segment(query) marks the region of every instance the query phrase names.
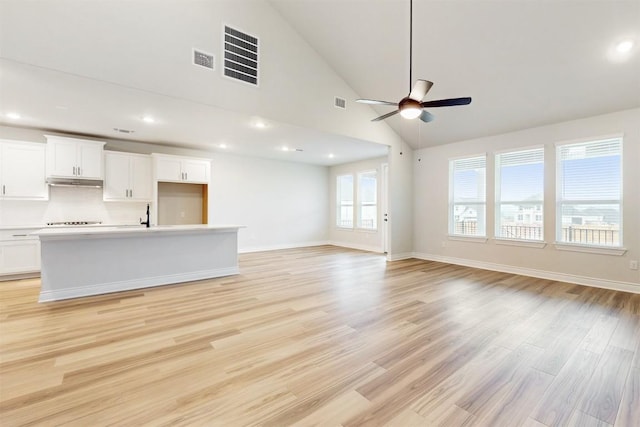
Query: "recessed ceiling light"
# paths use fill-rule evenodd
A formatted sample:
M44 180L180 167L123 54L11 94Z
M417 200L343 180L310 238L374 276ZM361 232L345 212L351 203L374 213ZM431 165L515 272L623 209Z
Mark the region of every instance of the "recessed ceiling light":
M632 49L634 44L633 41L629 40L624 40L616 45L616 50L617 52L622 54L627 53Z
M330 158L334 158L335 157L333 153L331 153L327 156Z
M17 120L21 118L21 115L17 113L13 112L10 112L6 114L6 117L10 119Z
M282 146L281 150L285 152L289 151L289 148L286 146Z
M266 128L266 123L262 121L257 121L254 123L254 127L261 129Z
M145 116L141 119L146 123L155 123L155 119L153 117L149 116Z
M226 149L227 147L228 146L224 143L220 143L222 144L219 144L219 148Z

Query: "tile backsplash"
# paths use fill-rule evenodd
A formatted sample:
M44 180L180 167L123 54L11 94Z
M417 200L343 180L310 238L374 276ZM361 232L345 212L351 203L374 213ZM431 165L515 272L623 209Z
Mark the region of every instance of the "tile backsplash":
M102 196L102 188L66 187L50 187L50 194L49 201L18 201L8 200L0 201L0 225L4 226L17 225L42 225L48 222L77 221L99 221L103 223L120 225L138 223L140 217L144 216L146 209L146 202L104 202Z

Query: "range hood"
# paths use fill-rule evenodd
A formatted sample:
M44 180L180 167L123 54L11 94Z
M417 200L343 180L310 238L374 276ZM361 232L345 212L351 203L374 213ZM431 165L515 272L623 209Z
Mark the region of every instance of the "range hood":
M89 179L56 177L51 177L47 179L47 183L51 186L79 187L99 188L103 188L103 180L95 179Z

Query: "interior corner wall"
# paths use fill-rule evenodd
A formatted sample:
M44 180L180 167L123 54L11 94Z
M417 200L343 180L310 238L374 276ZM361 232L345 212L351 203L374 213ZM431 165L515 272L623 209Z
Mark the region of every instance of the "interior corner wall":
M388 157L373 159L349 163L333 166L329 168L329 176L328 180L329 190L329 242L334 245L376 252L383 252L383 226L382 221L383 217L382 204L383 197L382 192L382 165L388 162ZM376 230L362 230L355 227L353 229L337 228L337 176L345 174L353 174L356 181L358 172L375 170L377 173L377 214L378 222ZM356 187L353 191L358 191Z
M415 177L415 214L414 226L415 236L414 249L416 257L458 264L601 287L640 292L640 271L630 269L630 261L640 259L640 115L640 108L510 133L427 148L416 153L422 160L414 163ZM609 136L623 133L623 244L627 251L621 256L558 250L555 246L555 143ZM498 244L492 239L494 211L494 156L496 151L536 146L545 147L544 238L547 244L543 249ZM487 153L487 233L489 238L486 244L448 239L448 202L449 158Z

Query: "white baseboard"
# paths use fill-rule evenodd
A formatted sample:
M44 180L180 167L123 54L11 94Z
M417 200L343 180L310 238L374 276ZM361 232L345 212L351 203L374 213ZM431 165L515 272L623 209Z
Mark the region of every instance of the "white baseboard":
M452 264L488 270L514 274L575 284L640 294L640 284L602 279L576 275L520 267L452 257L422 253L413 253L415 258Z
M141 289L146 288L180 283L239 274L239 267L230 267L226 268L160 276L143 278L116 282L104 283L88 286L84 286L55 290L42 290L39 297L39 302L45 302L97 295L116 292Z
M410 252L406 252L408 253L388 254L387 255L387 261L396 261L408 259L413 258L415 258L414 253Z
M328 245L332 244L328 241L313 241L315 242L310 242L287 244L273 245L253 247L243 248L239 248L238 253L248 253L270 251L277 250L290 249L319 246Z
M334 246L365 251L377 253L383 253L381 247L377 246L363 245L350 243L331 241L327 243Z

